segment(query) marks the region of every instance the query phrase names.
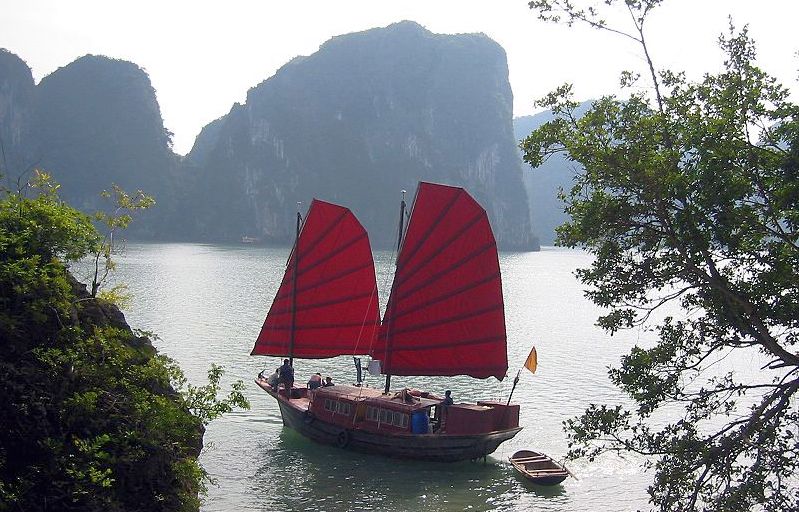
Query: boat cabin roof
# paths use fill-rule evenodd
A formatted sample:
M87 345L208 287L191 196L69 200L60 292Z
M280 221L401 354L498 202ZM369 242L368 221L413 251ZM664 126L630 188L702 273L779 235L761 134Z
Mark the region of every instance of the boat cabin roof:
M412 410L440 404L442 399L416 396L403 390L383 395L382 391L376 388L371 388L337 384L333 386L317 388L314 392L314 398L319 398L342 399L355 402L361 402L366 401L380 405L390 405L396 408L403 408Z

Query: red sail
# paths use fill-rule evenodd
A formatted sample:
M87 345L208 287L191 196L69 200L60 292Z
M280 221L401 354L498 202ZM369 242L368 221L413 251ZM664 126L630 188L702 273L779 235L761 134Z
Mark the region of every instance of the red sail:
M363 227L348 209L329 203L314 199L302 227L300 234L290 257L283 280L252 351L252 355L289 356L304 358L320 358L368 353L373 345L379 324L379 312L374 265L368 237ZM296 300L292 300L294 281L294 250L298 255L298 271L296 275ZM294 331L293 351L290 355L292 324Z
M383 361L383 372L387 374L439 376L468 375L479 378L495 377L502 380L507 370L506 334L500 272L496 244L484 209L464 189L421 182L414 203L408 228L398 257L396 274L377 344L372 356Z

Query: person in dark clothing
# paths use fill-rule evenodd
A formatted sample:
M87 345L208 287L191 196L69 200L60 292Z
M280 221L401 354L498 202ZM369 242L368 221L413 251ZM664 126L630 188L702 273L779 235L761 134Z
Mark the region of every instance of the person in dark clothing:
M279 371L280 381L284 386L286 393L287 398L290 399L291 397L291 390L293 386L294 380L294 370L289 361L289 359L284 359L284 362Z
M333 380L332 382L332 377L328 376L327 376L323 385L323 387L329 387L334 385Z
M453 405L454 402L451 396L451 391L446 389L445 394L445 398L442 400L441 404L445 406L448 406Z

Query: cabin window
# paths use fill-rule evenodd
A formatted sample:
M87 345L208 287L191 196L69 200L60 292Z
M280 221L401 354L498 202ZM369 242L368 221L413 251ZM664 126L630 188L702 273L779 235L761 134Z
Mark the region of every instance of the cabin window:
M324 410L332 412L336 414L340 414L349 416L352 411L352 406L350 403L346 402L335 401L330 399L325 399Z
M373 421L377 422L379 419L379 409L375 407L369 406L367 408L366 416L367 420Z
M366 419L384 424L394 425L403 429L408 427L409 423L409 415L404 413L376 407L368 406L366 413Z
M345 415L349 416L351 413L351 404L347 402L337 402L336 412L339 414Z

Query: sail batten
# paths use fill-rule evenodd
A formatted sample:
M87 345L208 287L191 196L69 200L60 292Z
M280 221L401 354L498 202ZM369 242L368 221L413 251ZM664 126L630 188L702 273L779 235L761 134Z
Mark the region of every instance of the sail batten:
M487 276L481 280L450 291L443 295L432 298L425 302L420 303L413 307L406 310L399 310L394 312L394 318L396 318L416 312L455 297L461 294L473 292L477 288L491 282L499 276L497 274Z
M457 199L457 197L453 197L441 211L436 219L432 220L424 233L416 236L416 242L413 246L406 249L404 242L403 244L402 251L397 259L397 267L398 271L407 261L412 260L418 251L423 247L431 237L437 223L447 215ZM414 201L413 207L415 210L416 202L416 198ZM419 198L417 190L417 200ZM407 242L407 234L405 239Z
M373 263L365 262L354 267L349 267L332 274L316 282L303 286L298 286L297 290L298 294L303 292L307 292L312 290L331 285L334 282L338 280L347 278L368 268L369 268L371 264L373 269ZM291 290L289 289L285 291L277 294L276 298L283 299L291 297Z
M456 315L446 317L442 317L423 323L409 324L402 328L393 330L395 335L418 332L435 327L440 327L465 321L471 319L475 319L481 316L496 312L502 306L493 305L482 309L466 312ZM462 339L458 341L458 346L463 343Z
M447 348L452 344L448 342L434 343L429 343L422 345L411 347L405 349L406 352L415 352L428 351ZM502 337L486 337L488 338L466 339L461 340L459 344L463 347L485 344L494 343L503 339Z
M308 303L297 307L297 311L307 311L318 308L323 308L348 302L354 300L363 299L367 299L371 296L372 292L359 294L343 296L339 298L312 303ZM276 309L275 313L290 313L290 309Z
M289 258L285 274L252 351L252 355L286 356L304 358L320 358L357 354L360 346L362 355L374 344L379 324L378 300L373 259L367 234L362 226L347 208L315 199L311 204L297 240Z
M419 292L427 288L431 288L438 289L437 282L441 279L445 279L451 273L459 268L463 264L467 263L472 259L480 257L484 252L492 249L491 245L487 245L482 247L460 260L457 264L441 270L437 273L432 275L424 281L412 288L405 289L400 297L403 298ZM499 271L497 273L486 276L486 280L496 279L499 275ZM471 284L477 284L483 281L476 281ZM468 289L470 287L464 287Z
M500 272L496 245L485 210L464 190L460 188L421 182L414 200L409 223L397 260L397 270L376 347L371 356L383 360L385 373L396 375L468 375L480 378L492 376L502 379L507 370L506 336Z
M461 237L469 235L469 229L475 224L480 221L481 216L478 212L472 219L464 221L464 222L460 229L447 238L438 241L434 243L430 243L427 252L437 255L446 254L445 248L456 242ZM424 265L428 265L432 263L431 261L417 261L417 268L402 269L404 271L410 273L417 272L418 268Z
M367 238L365 231L349 240L337 244L336 250L330 252L319 258L315 261L301 263L298 268L297 276L302 276L304 273L312 271L319 266L325 264L342 253L346 253L351 247L366 238ZM301 253L300 258L304 257Z

